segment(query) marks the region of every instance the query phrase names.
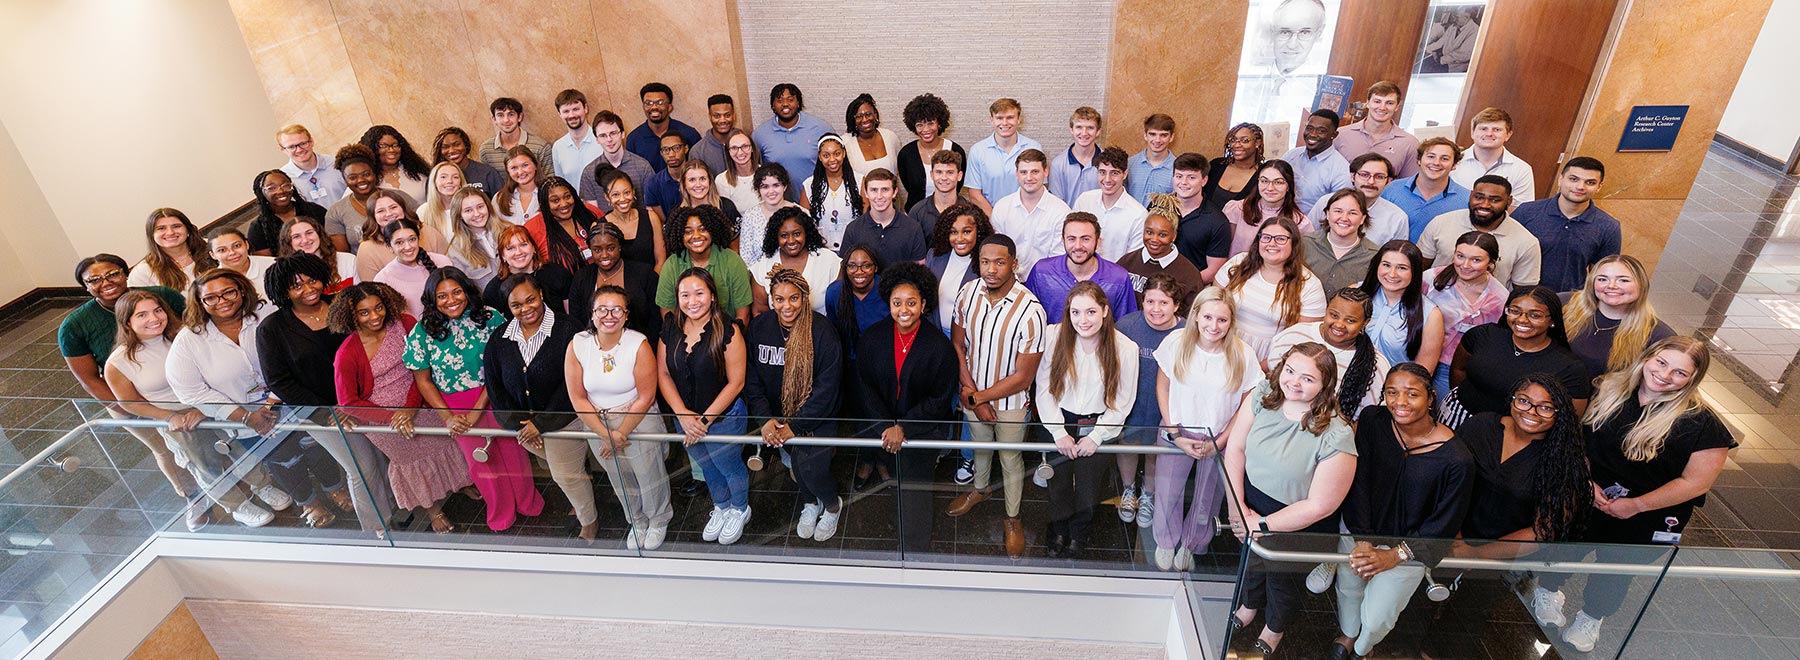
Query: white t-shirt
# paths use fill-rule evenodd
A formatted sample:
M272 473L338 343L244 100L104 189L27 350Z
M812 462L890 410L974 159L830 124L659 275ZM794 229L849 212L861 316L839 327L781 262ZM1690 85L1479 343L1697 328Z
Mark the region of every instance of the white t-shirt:
M1295 325L1282 331L1271 342L1268 358L1272 364L1295 345L1306 342L1313 342L1324 346L1332 351L1336 363L1340 388L1351 361L1355 356L1355 349L1338 349L1322 339L1321 322L1309 322ZM1391 365L1378 349L1374 349L1375 369L1373 378L1359 406L1373 405L1379 402L1387 373Z
M166 376L166 363L170 345L169 341L161 337L155 337L142 343L136 352L136 360L127 359L125 346L116 346L106 361L107 366L118 370L138 391L140 399L165 410L176 411L184 410L189 407L180 403Z
M838 279L842 259L835 254L821 249L809 253L806 264L801 271L810 288L809 301L814 311L825 314L825 293L829 285ZM766 259L749 268L753 280L767 292L769 292L769 271L777 263L777 259Z
M897 136L892 130L885 128L877 128L878 134L885 148L885 156L871 160L865 160L860 146L854 136L845 134L846 161L859 183L865 179L868 173L878 168L885 169L898 176L897 159L901 144Z
M1235 322L1240 338L1253 348L1258 361L1268 358L1271 339L1282 330L1280 309L1276 305L1277 285L1268 281L1259 274L1252 274L1234 296L1237 317ZM1301 317L1324 317L1327 301L1321 283L1302 265ZM1248 253L1241 253L1232 257L1221 267L1219 278L1220 283L1229 282L1230 270L1244 261Z
M742 213L748 213L749 209L758 205L760 201L758 192L753 185L754 176L747 176L739 177L737 186L730 185L726 173L720 172L715 176L714 183L720 196L731 200Z
M1168 421L1190 431L1207 432L1220 436L1224 434L1245 393L1255 388L1264 378L1253 352L1247 344L1241 346L1242 374L1236 388L1226 389L1229 367L1225 352L1210 353L1196 347L1189 359L1183 380L1175 378L1175 367L1180 358L1180 330L1164 339L1153 353L1159 369L1170 380Z
M828 185L821 202L819 217L815 218L821 235L824 237L827 249L835 253L841 250L843 237L848 226L857 216L858 212L850 202L847 185L831 190ZM813 177L808 176L802 184L803 189L809 197L812 193Z
M955 302L963 283L963 278L972 266L972 255L958 256L952 250L942 274L939 278L938 305L938 326L947 332L951 328L955 313Z

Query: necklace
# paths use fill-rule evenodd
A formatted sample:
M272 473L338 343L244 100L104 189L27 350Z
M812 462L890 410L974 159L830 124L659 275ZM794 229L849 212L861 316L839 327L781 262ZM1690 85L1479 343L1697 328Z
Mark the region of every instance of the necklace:
M594 343L596 350L600 353L602 360L602 367L603 373L609 373L615 369L616 365L616 356L617 350L622 342L616 343L611 350L600 347L600 338L597 334L594 338Z

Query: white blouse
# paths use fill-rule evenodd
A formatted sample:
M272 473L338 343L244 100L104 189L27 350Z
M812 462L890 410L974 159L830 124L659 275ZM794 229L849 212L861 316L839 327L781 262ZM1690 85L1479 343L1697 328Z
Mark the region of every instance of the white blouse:
M1045 335L1045 354L1039 364L1037 379L1036 398L1042 423L1053 437L1066 437L1063 410L1086 414L1101 410L1095 428L1088 437L1098 444L1117 438L1137 396L1138 373L1140 365L1138 346L1124 334L1114 331L1115 350L1119 367L1118 382L1119 389L1110 407L1106 405L1104 382L1097 354L1081 351L1078 341L1074 354L1071 382L1067 384L1061 397L1054 396L1050 389L1052 357L1059 333L1065 329L1066 323L1048 326Z
M138 288L150 286L169 286L158 279L148 263L144 261L140 261L130 269L126 285L131 288ZM187 281L191 282L194 276L194 262L190 261L188 265L180 269L187 277ZM181 291L182 287L170 286L170 287Z
M828 187L820 204L820 214L815 220L829 250L835 253L841 250L843 237L848 226L856 217L858 212L851 203L846 186L841 186L833 190ZM809 177L801 184L807 195L811 196L813 177Z
M886 169L897 177L899 173L897 165L898 152L902 146L897 135L889 128L877 128L878 135L885 147L885 156L872 160L865 160L860 146L856 137L846 134L844 137L846 160L859 183L864 180L868 173L878 168Z
M245 319L237 343L225 336L211 320L202 334L185 327L171 343L165 362L166 379L177 400L215 419L225 420L237 409L251 410L271 398L261 373L255 335L263 312L272 312L273 308L265 303L258 312ZM251 435L248 430L239 432L241 437Z
M1224 351L1210 353L1196 347L1189 358L1183 379L1175 378L1175 369L1180 360L1181 329L1165 338L1153 353L1159 370L1169 379L1169 409L1162 413L1170 423L1191 431L1206 432L1221 436L1225 433L1232 417L1240 406L1244 394L1257 386L1263 377L1253 351L1239 339L1242 360L1240 381L1235 389L1225 390L1230 369Z
M136 352L136 360L128 359L125 346L116 346L105 363L110 368L114 368L136 387L141 400L164 410L175 411L187 410L188 406L181 404L169 384L166 373L166 363L170 348L170 342L162 337L157 336L142 343Z
M618 345L610 351L602 351L596 344L595 333L588 331L581 332L572 339L570 347L582 367L583 383L588 401L598 410L614 410L626 406L638 397L635 364L640 348L648 339L641 332L627 329L623 333Z
M1277 285L1268 281L1259 273L1251 275L1241 288L1233 294L1237 315L1235 322L1240 338L1252 347L1259 362L1268 357L1270 344L1274 336L1286 327L1281 324L1281 312L1276 303ZM1323 317L1326 311L1327 300L1321 284L1311 272L1302 266L1301 310L1300 317ZM1231 269L1244 261L1247 253L1241 253L1234 256L1221 267L1219 278L1221 283L1228 282Z

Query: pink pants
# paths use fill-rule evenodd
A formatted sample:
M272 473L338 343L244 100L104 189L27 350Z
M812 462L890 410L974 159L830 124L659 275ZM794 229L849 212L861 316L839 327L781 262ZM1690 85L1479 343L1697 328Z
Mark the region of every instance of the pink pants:
M487 438L474 436L456 436L456 441L469 467L470 476L487 507L487 524L492 531L504 531L514 523L517 514L535 516L542 512L544 503L540 493L536 492L530 455L513 437L493 437L490 445ZM484 390L482 386L460 392L443 394L448 407L456 411L473 409ZM490 412L484 412L475 426L498 429L498 424ZM488 461L476 461L472 452L487 445Z

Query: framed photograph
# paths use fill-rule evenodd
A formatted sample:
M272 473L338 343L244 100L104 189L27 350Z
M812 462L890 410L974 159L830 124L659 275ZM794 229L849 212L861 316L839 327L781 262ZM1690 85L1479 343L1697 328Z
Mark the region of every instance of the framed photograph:
M1320 76L1326 74L1341 0L1250 0L1231 122L1251 122L1292 121L1311 111Z

